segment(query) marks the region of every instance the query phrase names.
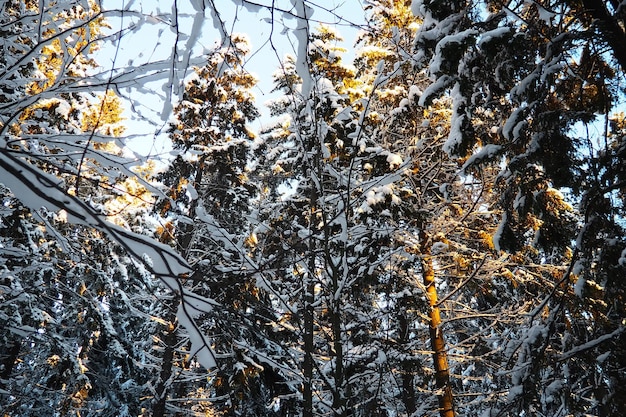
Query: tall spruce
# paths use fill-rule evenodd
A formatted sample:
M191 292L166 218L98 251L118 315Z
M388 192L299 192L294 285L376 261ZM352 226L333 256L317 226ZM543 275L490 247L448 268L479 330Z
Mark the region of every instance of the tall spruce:
M87 3L5 2L2 7L3 47L1 146L3 162L17 163L10 168L20 169L24 179L39 178L42 182L32 190L2 188L2 201L0 263L2 270L1 315L5 324L0 337L2 369L2 412L11 415L138 415L144 406L151 374L146 367L151 351L150 318L155 316L156 281L142 265L133 260L101 231L67 222L74 212L48 210L35 204L20 202L29 191L55 195L47 186L89 203L89 211L107 216L113 223L128 223L140 230L143 189L133 188L108 162L118 159L121 150L113 143L122 132L120 103L113 93L99 94L65 90L65 86L76 82L97 64L90 58L105 23L96 4ZM124 216L117 210L120 206L136 208Z
M497 407L500 413L538 412L555 416L581 413L612 414L622 406L620 377L610 371L624 362L621 349L623 312L613 306L621 300L622 285L617 277L623 275L624 231L621 204L621 180L615 175L622 160L619 135L612 127L619 127L619 116L611 115L622 101L619 85L623 68L623 54L615 41L624 36L622 11L616 3L552 1L509 4L488 1L485 6L463 1L426 2L412 1L413 12L422 19L411 60L428 72L432 81L418 104L425 106L441 95L451 94L453 112L451 130L443 149L464 160L463 169L477 176L492 161L503 165L493 184L500 191L501 222L494 236L495 247L521 260L527 272L540 267L544 272L525 282L536 288L527 295L516 295L528 305L526 324L516 328L517 335L505 352L505 368L512 370L508 395ZM600 377L611 373L612 379Z
M189 381L185 373L196 372L194 381L203 379L203 370L180 355L180 345L185 346L178 335L174 315L170 319L166 337L162 338L164 345L164 359L159 396L154 408L154 415L162 415L173 406L165 404L176 399L181 405L194 389L203 389L207 404L212 399L215 409L225 415L268 415L271 411L272 396L280 379L256 351L269 345L265 338L269 322L275 319L264 291L256 286L254 274L256 267L247 254L255 244L252 221L259 185L252 182L255 144L255 136L247 125L259 116L251 90L257 80L242 67L250 49L248 38L242 35L233 35L227 45L218 47L208 55L206 65L195 69L195 75L187 82L182 100L175 108L176 119L170 127L170 137L178 155L158 178L166 187L168 198L159 202L161 215L167 220L162 233L163 239L174 245L196 269L188 283L188 288L213 300L219 307L213 311L202 312L202 329L212 336L215 350L221 359L208 382L202 384L178 382L178 378Z
M390 308L398 298L418 299L425 294L407 274L403 283L392 271L402 264L406 251L395 244L414 193L412 185L406 178L409 167L401 157L376 141L376 131L384 115L375 113L370 106L374 89L372 80L357 79L355 68L342 62L338 34L330 28L324 26L310 35L307 59L311 85L310 98L301 95L306 83L297 70L298 61L288 56L276 76L276 85L285 95L270 106L274 114L289 116L265 135L268 192L265 196L266 221L270 227L259 237L259 251L269 260L277 276L270 282L282 297L283 321L293 328L294 343L302 345L303 415L383 415L415 407L415 389L412 378L418 368L410 353L409 341L400 346L392 340L409 336L416 314L400 321L406 327L400 336ZM399 390L395 377L397 361L403 362L408 371L406 381Z

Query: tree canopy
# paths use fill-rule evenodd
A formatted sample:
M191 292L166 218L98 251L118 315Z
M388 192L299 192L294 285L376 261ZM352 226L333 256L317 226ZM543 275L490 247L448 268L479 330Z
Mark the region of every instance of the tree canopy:
M307 0L144 3L90 0L10 1L0 3L0 320L0 413L4 416L385 416L612 416L625 408L626 140L624 73L626 66L626 10L623 2L586 0L457 1L453 0L358 0L320 4Z

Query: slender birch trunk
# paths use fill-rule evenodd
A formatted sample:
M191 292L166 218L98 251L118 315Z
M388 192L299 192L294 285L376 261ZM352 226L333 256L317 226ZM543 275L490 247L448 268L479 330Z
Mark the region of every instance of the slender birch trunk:
M333 408L335 417L344 417L346 412L345 383L345 378L343 364L344 359L342 339L340 300L334 298L332 301L331 322L333 339L334 361L334 381ZM334 273L335 277L333 277L334 289L338 288L336 273Z
M313 305L314 299L314 282L311 276L311 271L306 276L305 290L304 325L304 349L303 372L303 417L313 417L313 389L312 385L313 377L313 341L314 337L313 333L314 323Z
M412 361L407 360L403 360L401 364L402 374L401 373L402 385L402 399L407 413L410 417L416 410L416 399L417 397L414 382L414 372L412 364ZM399 324L399 328L401 337L400 342L401 344L405 344L409 342L409 321L406 316L402 315L398 316Z
M309 226L310 234L308 244L308 261L307 272L305 275L306 282L304 284L305 289L304 310L303 316L304 333L303 337L304 341L303 376L303 417L313 417L313 375L314 321L315 281L316 259L316 252L317 248L315 237L317 231L315 225L315 219L318 193L314 184L311 188L309 198Z

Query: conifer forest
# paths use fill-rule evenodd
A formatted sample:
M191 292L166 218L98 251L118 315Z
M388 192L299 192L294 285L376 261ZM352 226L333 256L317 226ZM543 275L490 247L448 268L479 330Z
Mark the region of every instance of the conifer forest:
M593 417L626 415L626 0L0 0L0 417Z

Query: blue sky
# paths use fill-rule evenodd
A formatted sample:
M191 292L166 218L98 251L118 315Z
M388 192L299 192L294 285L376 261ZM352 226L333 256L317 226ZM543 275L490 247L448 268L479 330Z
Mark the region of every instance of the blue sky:
M220 1L215 1L227 32L247 33L251 41L252 53L246 65L247 69L258 77L259 83L254 92L257 97L259 108L264 114L260 121L251 127L257 129L270 118L263 104L272 97L272 74L278 66L279 59L288 53L294 54L295 38L289 29L296 27L296 20L276 10L291 10L290 0L274 0L276 9L273 16L267 8L254 9L250 7L238 6L239 0ZM143 18L127 14L123 17L110 18L109 23L114 31L135 25L136 29L127 33L116 43L106 43L96 59L105 70L115 67L141 64L171 57L176 38L168 23L171 17L172 2L113 0L104 0L103 9L123 8L130 4L132 9L142 13ZM128 129L126 134L142 136L131 142L131 148L141 153L160 154L169 152L166 141L158 134L167 128L161 116L165 99L161 81L143 85L141 90L129 90L121 92L132 100L125 103ZM345 60L351 59L351 51L357 31L350 23L363 23L364 15L361 0L317 0L311 26L315 28L320 23L335 25L345 40L344 46L349 50ZM207 9L201 30L201 35L191 55L201 56L203 51L211 49L220 38L220 33L214 26L215 21ZM178 0L179 29L183 36L179 36L179 51L185 44L184 36L191 34L195 13L192 5L195 0ZM254 0L258 4L272 5L272 0ZM342 21L336 16L344 16L347 21Z

